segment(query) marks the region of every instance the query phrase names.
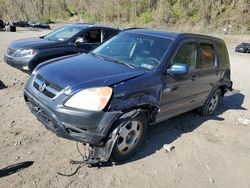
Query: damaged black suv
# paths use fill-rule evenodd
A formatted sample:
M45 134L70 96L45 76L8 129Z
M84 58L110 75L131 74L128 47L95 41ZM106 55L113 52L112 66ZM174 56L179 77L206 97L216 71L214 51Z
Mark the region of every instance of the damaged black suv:
M104 43L88 54L73 55L46 62L38 66L33 72L25 87L24 97L31 111L44 126L61 137L87 144L89 148L88 162L104 162L110 159L120 162L125 160L132 156L143 142L149 126L172 117L197 108L205 116L213 114L217 107L221 98L228 89L232 89L232 83L230 77L230 69L228 53L223 40L209 36L181 33L170 33L144 29L131 29L122 32Z

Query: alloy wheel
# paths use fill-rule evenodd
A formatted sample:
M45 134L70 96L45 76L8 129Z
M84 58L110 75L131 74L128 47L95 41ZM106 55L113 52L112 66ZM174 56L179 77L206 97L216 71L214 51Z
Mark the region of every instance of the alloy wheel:
M134 148L136 147L140 138L142 134L142 126L140 122L138 121L133 120L126 123L122 128L121 126L120 133L118 138L117 145L118 150L121 154L125 154L129 152Z

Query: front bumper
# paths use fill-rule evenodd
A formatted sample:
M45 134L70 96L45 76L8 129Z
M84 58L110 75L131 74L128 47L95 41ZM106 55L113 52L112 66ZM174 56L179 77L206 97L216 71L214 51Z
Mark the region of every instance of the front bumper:
M121 112L102 112L104 111L97 112L78 110L67 108L61 105L55 105L56 101L47 102L41 98L29 91L28 91L27 86L24 93L25 100L27 104L31 111L37 118L45 127L53 132L58 136L67 139L77 141L94 145L102 145L102 140L107 137L110 132L111 127L121 114Z
M11 66L21 70L25 72L30 72L30 68L29 66L30 62L29 64L30 59L21 58L17 58L11 57L4 55L4 62Z

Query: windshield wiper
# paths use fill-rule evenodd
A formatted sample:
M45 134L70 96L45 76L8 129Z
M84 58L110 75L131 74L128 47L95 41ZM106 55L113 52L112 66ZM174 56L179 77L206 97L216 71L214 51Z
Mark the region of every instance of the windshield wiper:
M93 55L93 56L103 60L105 60L105 58L104 57L97 54L93 52L89 52L89 54Z
M88 53L96 57L100 58L100 56L99 56L93 52L90 52Z
M117 63L124 65L131 68L135 69L135 67L133 65L123 62L119 60L104 56L99 55L93 52L88 53L96 57L101 59L106 60Z
M119 60L115 60L117 59L113 60L116 61L116 62L131 68L136 69L135 66L132 65L128 63L123 62Z
M112 62L121 64L134 69L136 68L132 65L124 62L117 59L115 59L108 57L100 56L104 59Z

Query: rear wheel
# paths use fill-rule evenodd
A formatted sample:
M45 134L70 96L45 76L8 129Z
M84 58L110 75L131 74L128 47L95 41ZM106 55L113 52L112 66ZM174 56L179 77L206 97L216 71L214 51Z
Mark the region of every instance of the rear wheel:
M9 31L12 32L16 32L16 26L12 25L9 26Z
M126 121L122 127L120 129L119 135L117 140L113 148L113 150L111 156L111 160L117 162L121 162L126 160L133 156L136 152L145 139L145 138L147 131L148 126L148 122L147 118L145 114L141 112L141 113L137 115L137 116Z
M4 28L5 26L4 22L1 20L0 21L0 29Z
M216 89L213 93L207 100L205 104L205 105L198 109L199 113L203 116L206 116L213 115L213 114L217 108L220 102L221 98L221 91L220 89Z

